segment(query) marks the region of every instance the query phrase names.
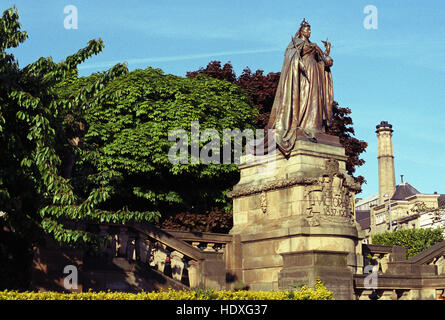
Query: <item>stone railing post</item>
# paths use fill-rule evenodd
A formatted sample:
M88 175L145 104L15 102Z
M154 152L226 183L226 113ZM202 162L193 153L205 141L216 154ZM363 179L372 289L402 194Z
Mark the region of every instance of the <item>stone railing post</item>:
M136 260L137 256L137 251L136 240L137 238L135 234L130 234L128 235L127 246L127 252L126 256L128 260Z
M151 251L153 252L153 259L150 264L151 267L157 266L158 271L162 272L163 273L165 268L165 264L167 256L168 256L165 249L161 244Z
M198 249L201 249L199 248L200 242L198 241L193 241L191 244L192 246Z
M181 281L183 273L184 267L184 263L181 259L185 256L183 254L177 251L173 251L170 255L171 259L172 277L176 280Z
M120 227L120 232L118 236L118 255L121 257L126 257L127 253L128 237L128 228L126 227Z
M382 273L386 273L386 272L388 268L388 263L390 260L389 254L384 254L382 258L380 260L379 265L380 263Z
M199 262L193 260L188 263L188 270L189 284L190 288L195 288L199 286L199 280L200 282L199 275Z
M216 250L214 249L215 243L212 243L211 242L207 243L207 244L203 251L206 252L215 252Z
M437 266L438 275L440 275L445 274L445 256L441 256L435 261L435 265Z
M149 262L149 258L151 254L151 243L147 236L141 233L137 244L138 245L139 257L140 261L144 263L145 263Z

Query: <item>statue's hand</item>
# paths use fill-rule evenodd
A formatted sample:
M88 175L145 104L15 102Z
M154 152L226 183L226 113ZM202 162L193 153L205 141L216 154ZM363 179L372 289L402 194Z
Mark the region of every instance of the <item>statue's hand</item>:
M323 45L324 43L325 49L325 55L327 55L327 57L330 53L331 45L331 43L327 41L322 41Z

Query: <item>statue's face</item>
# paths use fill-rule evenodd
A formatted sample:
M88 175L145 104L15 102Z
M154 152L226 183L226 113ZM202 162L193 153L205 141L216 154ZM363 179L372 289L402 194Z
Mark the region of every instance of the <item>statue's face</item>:
M311 30L309 26L306 26L302 28L301 33L304 37L309 38L310 38L311 32Z

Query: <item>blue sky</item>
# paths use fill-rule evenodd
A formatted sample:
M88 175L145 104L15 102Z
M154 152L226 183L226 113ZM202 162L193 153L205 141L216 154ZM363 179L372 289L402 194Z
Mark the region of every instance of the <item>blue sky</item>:
M284 50L304 17L312 26L311 40L320 44L327 36L332 44L331 54L333 58L334 98L342 106L351 108L356 137L370 144L363 156L367 163L356 172L365 176L367 182L360 197L370 196L378 192L377 160L375 126L384 119L393 125L396 179L398 184L402 173L405 179L423 193L445 193L445 137L443 133L445 112L445 1L381 0L359 0L343 1L315 0L309 1L235 0L146 0L109 1L63 0L2 0L2 11L15 4L18 8L23 29L28 31L29 39L14 52L22 67L42 56L51 56L58 61L84 47L90 39L101 37L105 43L104 52L90 59L80 66L80 74L85 75L104 70L119 62L127 61L130 70L151 66L179 76L205 66L210 60L231 61L238 75L247 66L253 70L262 69L267 73L280 71ZM78 29L64 29L64 7L74 4L78 10ZM367 29L362 25L366 15L363 9L368 5L374 5L378 11L378 29Z

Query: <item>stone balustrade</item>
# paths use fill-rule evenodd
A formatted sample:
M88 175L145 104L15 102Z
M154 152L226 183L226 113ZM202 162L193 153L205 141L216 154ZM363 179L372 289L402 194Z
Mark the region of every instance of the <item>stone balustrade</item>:
M445 242L441 242L431 247L419 254L406 260L406 251L404 248L395 246L363 245L363 253L365 260L365 264L366 273L354 275L354 288L356 299L361 300L430 300L443 299L445 292L445 274L444 270L445 258ZM371 269L366 267L368 265L372 265L376 267Z
M209 252L226 253L226 246L232 242L232 236L225 234L221 234L202 232L192 232L173 230L164 230L177 238L183 241L204 252Z
M198 284L190 283L189 265L197 260L169 246L165 243L128 227L111 225L100 225L100 230L99 235L108 238L108 241L101 243L100 248L102 252L105 252L113 258L124 258L129 261L138 261L160 272L173 278L173 279L181 282L188 286L195 286ZM197 279L196 275L191 278ZM192 272L197 270L192 268Z
M364 268L363 273L376 272L383 274L387 272L389 262L398 261L402 261L406 259L406 249L402 247L398 246L372 245L364 244L362 248L364 261ZM366 267L371 265L375 267L372 268Z
M208 234L202 235L180 231L162 230L148 224L126 225L100 224L99 229L99 235L107 240L100 243L100 250L110 258L124 258L129 261L139 262L192 288L198 286L204 282L209 286L217 288L224 288L223 280L225 276L224 253L226 245L232 239L227 235ZM205 266L216 265L216 268L201 268Z
M178 289L202 286L217 289L230 289L235 281L246 281L242 272L242 266L257 260L239 260L239 252L244 249L238 235L162 230L150 224L139 223L135 224L129 223L125 225L103 224L90 226L90 230L106 239L99 244L100 256L92 256L75 251L62 250L54 244L46 249L39 248L35 253L34 262L37 267L33 275L33 286L39 290L46 289L59 290L52 284L63 285L63 279L51 270L63 270L64 265L71 264L78 266L82 283L79 289L134 291L173 288ZM445 242L441 242L410 259L406 259L406 249L396 246L362 245L363 269L340 278L340 273L336 271L337 280L350 283L346 288L351 288L353 298L361 300L399 300L418 299L429 300L442 299L445 295ZM306 262L302 269L312 265L327 272L333 273L334 269L347 264L347 256L343 257L341 253L327 251L323 252L315 251L282 253L284 266L280 268L279 281L286 282L291 271L296 271L296 260ZM323 256L323 269L318 264L319 256ZM372 276L377 277L369 281Z

